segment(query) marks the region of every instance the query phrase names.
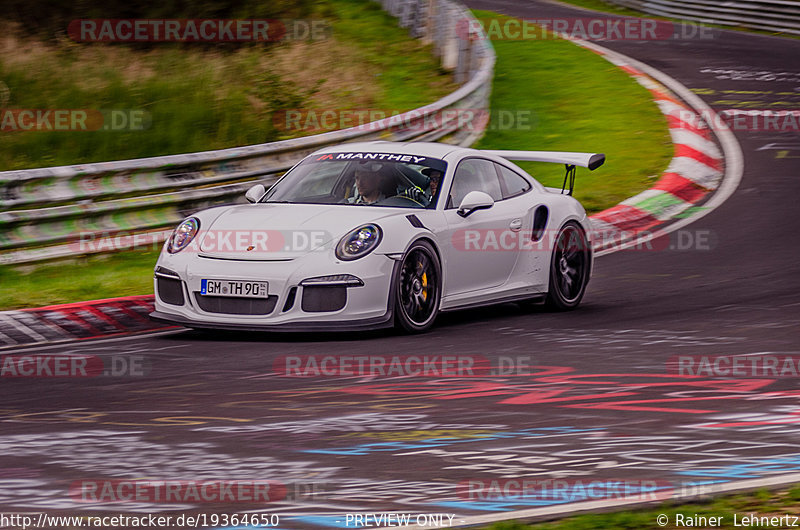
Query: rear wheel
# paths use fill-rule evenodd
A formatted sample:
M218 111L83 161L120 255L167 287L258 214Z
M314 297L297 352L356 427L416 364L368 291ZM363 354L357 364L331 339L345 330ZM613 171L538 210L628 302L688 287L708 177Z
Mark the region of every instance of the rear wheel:
M400 265L395 283L395 325L408 332L417 333L425 331L432 326L438 313L441 295L441 267L435 252L431 244L425 241L416 241L408 250L404 256Z
M591 253L585 232L577 223L570 221L561 230L557 236L551 257L549 291L546 298L545 305L550 309L561 311L573 309L578 306L584 294L589 278L591 259Z

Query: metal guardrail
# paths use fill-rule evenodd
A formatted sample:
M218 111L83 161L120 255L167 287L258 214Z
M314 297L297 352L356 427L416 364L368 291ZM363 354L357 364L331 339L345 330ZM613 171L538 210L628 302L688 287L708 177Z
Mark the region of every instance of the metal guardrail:
M767 31L800 35L800 3L796 0L730 0L726 1L702 0L604 0L611 3L654 15L729 26L736 26Z
M467 128L458 113L450 113L454 119L442 118L442 112L454 109L488 109L495 56L489 41L478 34L481 30L478 24L466 23L473 18L465 7L453 0L381 0L384 9L398 18L401 26L409 28L411 35L432 42L444 68L454 71L457 82L464 82L458 90L435 102L382 122L295 139L221 150L129 160L15 171L0 172L0 264L30 262L119 249L120 233L147 234L148 238L126 239L132 243L163 241L175 225L192 212L215 205L241 201L245 191L256 182L268 184L308 154L324 146L345 142L375 140L414 141L441 141L468 146L482 135L486 123L474 119Z

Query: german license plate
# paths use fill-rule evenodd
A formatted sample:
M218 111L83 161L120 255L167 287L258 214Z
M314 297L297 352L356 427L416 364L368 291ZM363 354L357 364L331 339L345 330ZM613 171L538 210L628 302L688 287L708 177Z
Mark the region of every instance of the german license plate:
M268 297L268 282L256 282L208 279L201 279L201 289L200 294L205 295L230 296L234 297L257 298L264 298Z

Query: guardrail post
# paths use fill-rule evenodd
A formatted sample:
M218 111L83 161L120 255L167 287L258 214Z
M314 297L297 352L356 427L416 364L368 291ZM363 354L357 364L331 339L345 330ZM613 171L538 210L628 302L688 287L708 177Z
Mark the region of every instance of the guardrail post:
M449 1L442 0L440 4L440 17L439 28L442 33L443 45L442 67L447 70L455 70L458 66L460 42L456 33L456 28L458 12L452 6Z
M455 75L455 79L456 83L463 84L469 77L471 57L472 40L471 37L472 29L468 26L464 32L460 31L461 28L457 28L456 35L458 46L458 54L457 65Z
M435 0L420 0L420 4L425 6L421 23L424 29L420 37L424 44L433 44L434 52L437 58L440 57L437 43L435 39L434 23L435 19L435 8L436 10Z

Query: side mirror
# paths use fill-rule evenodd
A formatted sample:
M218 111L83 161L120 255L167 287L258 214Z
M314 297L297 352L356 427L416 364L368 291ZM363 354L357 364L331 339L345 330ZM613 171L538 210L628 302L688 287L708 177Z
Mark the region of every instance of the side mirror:
M264 185L260 184L256 184L247 191L245 195L246 199L251 203L256 203L266 193L266 189Z
M457 211L458 215L465 218L467 217L477 210L487 209L493 207L494 201L491 196L484 192L480 191L470 191L461 202Z

